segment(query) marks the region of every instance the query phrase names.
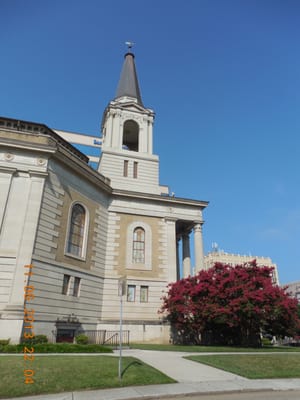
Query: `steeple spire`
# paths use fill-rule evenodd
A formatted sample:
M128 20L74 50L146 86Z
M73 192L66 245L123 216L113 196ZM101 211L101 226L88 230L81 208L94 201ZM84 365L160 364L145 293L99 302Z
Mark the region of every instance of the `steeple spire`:
M109 103L105 110L102 121L102 136L101 159L99 165L99 172L110 179L110 184L113 189L134 191L142 193L147 193L156 194L167 193L167 190L159 185L159 159L157 155L153 154L153 126L155 114L153 110L144 106L142 102L132 50L133 42L126 42L128 47L123 66L115 98Z
M125 59L123 65L116 93L115 99L122 97L130 97L136 99L138 104L143 105L137 76L134 59L134 55L131 51L133 44L132 42L126 42L128 48L128 52L124 55Z

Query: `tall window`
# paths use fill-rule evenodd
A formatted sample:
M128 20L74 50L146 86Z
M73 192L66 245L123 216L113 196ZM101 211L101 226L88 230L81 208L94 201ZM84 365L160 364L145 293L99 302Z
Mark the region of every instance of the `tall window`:
M133 254L132 252L133 257L132 262L135 263L142 263L142 265L145 261L145 232L143 228L139 227L138 227L134 230L133 235Z
M129 162L128 160L124 160L123 169L123 175L124 177L128 177L128 166Z
M78 297L79 295L80 285L81 279L77 277L75 277L74 282L73 292L73 296Z
M77 203L75 203L72 208L70 222L68 239L67 248L67 252L71 254L79 257L83 257L83 251L84 239L86 219L86 212L83 206Z
M135 296L136 286L134 285L128 285L127 288L127 301L130 302L135 302Z
M136 179L138 178L138 162L134 162L133 167L133 178Z
M70 275L66 275L66 273L63 277L63 281L62 294L67 295L69 290L70 282L70 277L71 279Z
M147 286L141 286L140 291L140 302L148 302L148 293L149 287Z
M142 220L137 220L132 222L127 226L126 239L126 269L145 270L152 270L152 252L156 250L152 247L152 231L151 226Z

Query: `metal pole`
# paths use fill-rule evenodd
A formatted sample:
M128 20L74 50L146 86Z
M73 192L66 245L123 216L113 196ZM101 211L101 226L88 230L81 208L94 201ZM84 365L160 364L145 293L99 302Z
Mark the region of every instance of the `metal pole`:
M122 330L123 304L123 293L121 288L120 299L120 320L119 345L119 372L118 374L120 382L122 379Z

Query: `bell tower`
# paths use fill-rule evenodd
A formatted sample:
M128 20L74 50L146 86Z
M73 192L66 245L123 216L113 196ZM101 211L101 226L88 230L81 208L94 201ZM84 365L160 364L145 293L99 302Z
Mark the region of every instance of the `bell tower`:
M135 66L134 55L131 51L132 44L127 43L129 48L127 53L126 53L117 89L115 98L109 103L104 112L102 122L102 151L98 170L102 174L110 178L112 188L147 193L159 194L167 192L166 187L159 186L159 160L158 156L153 154L153 133L154 111L148 108L144 107L142 100Z

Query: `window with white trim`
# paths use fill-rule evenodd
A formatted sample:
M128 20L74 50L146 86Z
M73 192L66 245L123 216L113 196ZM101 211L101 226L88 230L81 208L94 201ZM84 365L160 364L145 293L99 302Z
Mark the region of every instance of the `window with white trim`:
M74 279L73 294L74 297L79 297L80 290L80 286L81 280L79 277L75 277Z
M84 206L79 203L74 203L71 208L69 219L68 234L66 246L66 250L67 254L72 255L76 257L82 258L85 256L86 238L87 233L88 217L87 212Z
M129 269L152 270L152 231L150 226L146 223L142 221L135 221L128 225L127 229L126 242L126 268Z
M148 295L149 287L147 286L141 286L140 289L140 302L144 303L148 302Z
M127 288L127 302L135 302L135 300L136 286L134 285L128 285Z
M70 284L71 276L69 275L64 274L63 279L62 294L67 295L68 295Z
M141 263L143 264L145 260L145 232L143 228L139 227L136 227L133 233L133 244L132 261L135 265L137 263Z

